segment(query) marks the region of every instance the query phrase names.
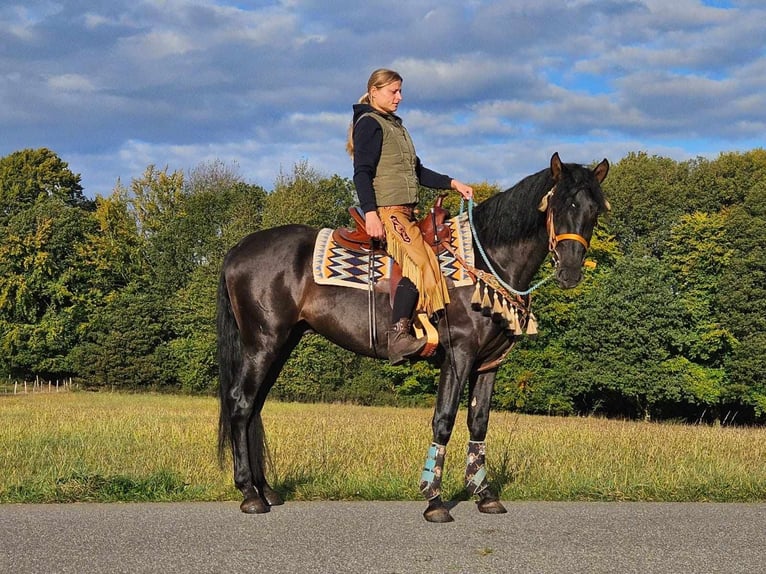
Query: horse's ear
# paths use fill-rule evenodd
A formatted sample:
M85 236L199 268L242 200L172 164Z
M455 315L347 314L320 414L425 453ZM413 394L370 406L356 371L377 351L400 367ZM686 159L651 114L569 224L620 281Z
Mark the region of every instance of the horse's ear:
M558 182L560 179L562 168L562 163L558 154L556 151L551 158L550 167L554 181Z
M601 183L605 180L609 170L609 161L605 158L594 170L594 174L598 182Z

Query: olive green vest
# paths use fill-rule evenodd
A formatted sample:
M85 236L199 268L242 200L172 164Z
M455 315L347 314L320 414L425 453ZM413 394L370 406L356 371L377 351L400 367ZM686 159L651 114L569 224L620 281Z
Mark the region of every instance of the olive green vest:
M390 116L383 116L376 113L367 113L363 115L373 117L381 126L383 134L383 140L381 153L373 183L377 206L405 205L417 203L419 186L416 171L416 155L414 145L406 129L398 118Z

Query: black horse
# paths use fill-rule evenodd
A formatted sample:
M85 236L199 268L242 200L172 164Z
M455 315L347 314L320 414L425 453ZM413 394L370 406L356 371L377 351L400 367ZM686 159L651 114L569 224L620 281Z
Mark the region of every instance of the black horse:
M453 520L439 493L446 445L451 436L464 386L469 385L468 427L470 434L466 472L466 489L477 498L478 510L489 514L506 512L486 477L484 444L497 366L530 316L523 296L549 252L553 255L556 277L562 289L574 287L581 281L584 258L599 214L609 208L600 186L610 168L606 158L594 170L575 164L563 164L555 153L548 168L529 176L515 186L484 201L471 212L473 247L487 257L479 258L473 272L483 280L485 296L490 293L516 316L498 320L498 313L476 312L475 287L453 287L447 311L438 319L439 345L432 359L442 367L432 424L433 442L429 447L420 487L429 504L423 516L431 522L445 522ZM263 513L283 501L266 481L264 430L260 414L268 394L289 355L305 332L312 331L355 353L384 358L388 355L385 337L378 343L370 334L370 316L379 320L378 331L385 332L390 312L388 293L374 294L375 313L369 313L370 297L364 290L316 284L312 277L312 254L318 230L303 225L289 225L249 234L227 253L219 282L217 327L220 382L219 456L223 459L228 443L232 447L235 483L244 498L240 508L244 513Z

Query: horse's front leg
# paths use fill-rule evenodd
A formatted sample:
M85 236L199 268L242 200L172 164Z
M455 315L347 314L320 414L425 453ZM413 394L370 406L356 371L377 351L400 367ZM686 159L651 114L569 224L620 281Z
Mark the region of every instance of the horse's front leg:
M465 484L469 493L478 497L477 507L480 512L491 514L499 514L507 512L496 493L489 484L487 477L486 464L486 437L489 419L490 407L496 372L490 372L471 376L470 395L467 421L470 438L467 449Z
M441 497L441 484L447 445L451 436L458 410L461 392L468 375L469 367L472 361L457 361L451 365L448 360L442 365L435 408L432 422L433 442L429 447L426 460L420 481L420 490L428 502L428 506L424 514L425 519L430 522L451 522L453 519Z

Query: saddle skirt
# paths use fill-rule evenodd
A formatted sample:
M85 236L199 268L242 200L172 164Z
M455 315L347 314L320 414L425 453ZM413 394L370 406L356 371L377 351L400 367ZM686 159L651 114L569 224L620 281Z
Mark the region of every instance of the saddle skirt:
M326 228L320 230L315 243L313 255L313 276L316 284L340 286L368 290L371 274L375 284L388 284L392 278L394 262L388 253L376 251L372 254L349 249L338 241L334 229ZM466 213L443 222L449 231L449 241L454 250L470 265L474 265L474 257L470 227ZM449 251L442 249L437 254L442 272L446 276L448 288L471 285L473 281L470 275ZM372 275L369 268L371 260L374 267Z

